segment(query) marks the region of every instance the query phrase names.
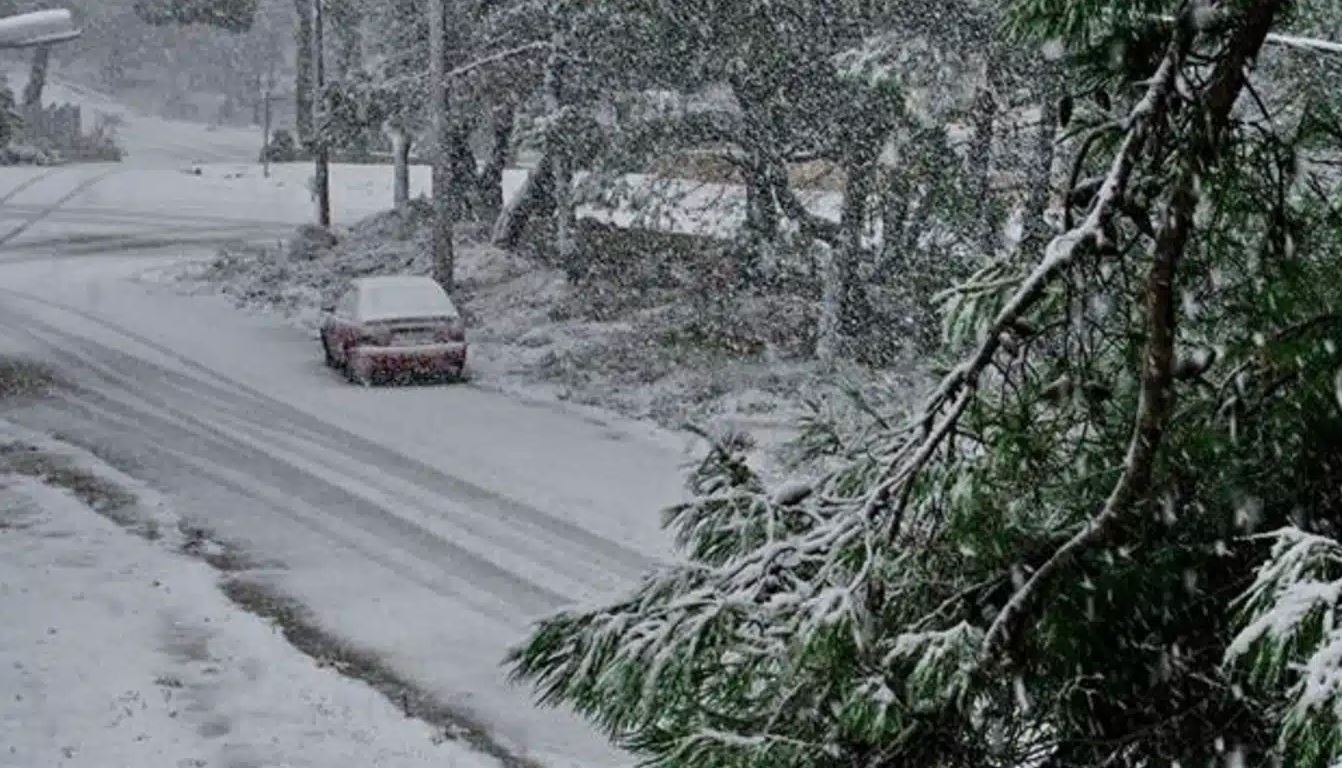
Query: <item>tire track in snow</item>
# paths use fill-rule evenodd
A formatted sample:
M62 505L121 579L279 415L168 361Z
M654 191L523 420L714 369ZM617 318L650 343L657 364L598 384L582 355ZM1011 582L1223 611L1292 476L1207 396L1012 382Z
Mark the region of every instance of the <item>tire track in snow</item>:
M592 549L589 541L557 536L537 523L540 513L521 518L494 496L463 503L453 490L433 483L441 474L407 477L387 470L395 464L361 458L344 441L334 441L287 422L283 415L262 411L221 391L123 353L91 346L85 339L65 334L40 321L29 320L27 334L65 353L67 361L87 367L124 395L102 394L132 408L140 403L125 400L130 396L158 410L154 415L168 416L221 437L243 443L308 476L318 478L389 512L412 515L425 532L447 540L455 538L488 562L561 595L585 595L610 591L641 576L652 562L612 559L606 551Z
M499 600L536 613L552 610L572 600L570 594L556 588L587 591L593 588L612 588L613 584L593 585L574 581L570 574L535 567L532 577L517 572L528 568L529 556L541 561L544 542L513 536L512 544L532 551L512 554L488 538L488 532L473 535L465 529L449 530L427 518L421 506L413 520L405 513L413 511L387 489L365 484L324 467L318 460L278 448L184 411L143 388L131 395L136 380L129 380L78 350L71 349L43 333L26 329L21 332L42 343L66 361L82 365L101 381L123 392L102 389L80 396L85 407L96 407L109 413L122 412L129 426L139 421L186 432L198 448L200 442L233 450L232 466L247 466L254 481L278 465L287 468L286 477L303 480L302 487L286 491L314 508L329 509L331 516L350 509L353 514L340 515L374 536L381 536L385 527L421 548L432 542L439 558L464 570L468 582L487 591ZM76 396L63 394L62 399L71 400Z
M284 228L292 234L299 226L290 221L242 218L204 214L185 214L99 206L95 207L64 206L55 214L61 217L77 218L82 221L93 220L108 220L129 223L157 223L208 224ZM7 205L4 210L19 213L40 213L43 205Z
M119 169L112 169L81 181L76 186L49 205L42 208L19 225L0 237L0 247L2 247L26 231L33 226L57 211L66 203L85 192L108 177L118 173Z
M307 414L140 335L85 311L26 293L0 288L0 293L6 293L78 316L141 345L181 365L194 374L188 377L157 365L156 375L162 380L172 380L190 397L209 391L217 398L232 399L239 410L291 431L300 430L331 450L351 455L356 453L373 465L413 483L430 484L431 489L447 498L460 499L464 503L484 505L513 524L530 524L550 535L569 541L600 557L607 568L618 568L627 573L642 573L656 561L641 552L476 484L447 474L417 459L398 452ZM65 332L25 315L24 322L67 336ZM154 365L142 358L121 353L135 366Z
M132 251L156 251L177 247L187 248L216 247L243 242L254 237L255 233L230 232L223 230L224 234L194 238L173 237L170 232L159 238L132 236L101 236L78 247L66 247L55 253L47 252L16 256L11 258L0 258L0 266L6 266L40 262L49 262L117 255ZM21 253L59 246L59 242L32 243L25 241L21 246L9 246L7 253Z
M370 547L370 537L364 529L332 515L328 507L319 508L288 492L258 483L257 476L233 468L216 453L205 456L172 448L164 444L165 429L176 429L191 439L199 439L187 430L171 424L150 425L139 413L119 412L114 404L90 402L67 394L59 399L61 412L77 415L81 422L100 424L119 437L136 436L143 442L136 448L152 455L153 461L163 468L172 467L175 475L204 477L213 485L253 504L258 512L269 512L300 526L305 533L315 535L439 595L460 601L476 613L502 623L515 623L518 617L515 610L496 600L474 599L472 593L480 591L469 583L449 576L441 568L442 552L416 551L412 545L424 543L412 538L395 547L384 536L376 539L384 546ZM245 457L247 452L234 448L231 458ZM187 519L189 523L198 524L210 521Z
M0 196L0 204L6 203L24 191L32 187L57 173L59 169L52 169L36 175L20 183L2 196Z

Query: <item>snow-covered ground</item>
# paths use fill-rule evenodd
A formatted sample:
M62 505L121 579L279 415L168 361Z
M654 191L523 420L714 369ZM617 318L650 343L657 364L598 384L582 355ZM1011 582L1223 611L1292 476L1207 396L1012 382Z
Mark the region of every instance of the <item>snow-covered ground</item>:
M0 357L39 360L63 383L42 397L0 399L0 414L19 425L84 447L154 489L183 519L249 556L248 580L305 606L318 629L373 655L465 720L480 724L505 751L554 768L621 768L633 762L573 714L535 708L530 691L511 686L499 661L538 618L573 602L602 599L629 588L644 570L671 553L657 513L682 497L682 470L698 449L690 437L602 411L559 404L531 389L478 386L355 389L324 368L312 334L269 315L240 313L232 301L217 295L193 295L161 280L167 268L210 261L223 241L283 239L312 217L307 165L278 166L268 180L250 160L257 143L242 132L214 131L129 115L122 133L131 155L119 165L0 169ZM392 193L389 168L341 165L333 170L336 223L352 223L386 207ZM509 316L512 329L495 327L522 349L530 310ZM528 300L526 281L507 284L499 306ZM416 169L416 190L427 188L427 174ZM62 704L47 710L59 721Z
M31 429L66 436L163 492L184 518L267 565L248 576L307 607L321 629L375 655L464 718L482 724L506 750L556 768L602 768L633 763L569 713L535 708L530 691L511 686L500 660L538 618L567 604L621 592L670 548L658 524L658 509L680 498L686 439L642 424L468 386L359 389L326 371L312 336L268 317L243 314L222 297L183 295L180 289L143 278L170 264L211 258L217 246L201 240L211 228L230 238L251 231L281 235L310 218L305 189L227 173L194 175L128 164L110 168L0 169L0 196L28 210L0 206L7 220L0 234L0 354L42 360L70 384L36 400L0 403L7 417ZM337 216L359 217L376 203L372 192L338 201Z
M19 452L109 483L110 493L126 492L107 478L129 481L89 457L15 439L14 430L0 422L0 597L5 615L0 630L0 767L29 768L36 766L310 766L314 768L429 767L486 768L500 764L400 712L377 691L299 653L271 624L236 607L217 589L217 574L207 564L168 549L174 537L141 538L101 515L67 488L4 470L6 453ZM153 506L152 492L139 488L136 498L102 499L105 504ZM171 512L158 505L153 522L162 525Z

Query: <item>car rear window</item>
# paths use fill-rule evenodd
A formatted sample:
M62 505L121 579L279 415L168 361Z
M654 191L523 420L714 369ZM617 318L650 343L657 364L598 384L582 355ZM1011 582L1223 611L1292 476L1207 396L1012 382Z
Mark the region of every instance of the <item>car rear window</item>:
M360 293L359 310L360 318L367 321L407 318L440 317L457 317L457 311L446 293L433 282L390 285L376 285L364 286Z

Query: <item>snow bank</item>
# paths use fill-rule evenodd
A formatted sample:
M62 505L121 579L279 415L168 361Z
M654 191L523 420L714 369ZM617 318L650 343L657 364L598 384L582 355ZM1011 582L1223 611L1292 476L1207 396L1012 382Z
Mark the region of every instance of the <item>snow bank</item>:
M210 567L130 534L62 490L32 478L3 475L0 479L0 586L6 620L0 626L0 765L147 766L267 765L364 768L368 766L486 768L499 762L448 740L420 721L408 719L372 688L327 669L295 650L265 621L237 609L219 591Z

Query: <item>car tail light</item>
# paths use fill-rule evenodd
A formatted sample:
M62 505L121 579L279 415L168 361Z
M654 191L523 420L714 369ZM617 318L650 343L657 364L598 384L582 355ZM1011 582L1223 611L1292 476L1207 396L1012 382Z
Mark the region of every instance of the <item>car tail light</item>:
M437 338L441 341L461 342L465 340L464 328L460 320L454 320L439 327L437 334Z

